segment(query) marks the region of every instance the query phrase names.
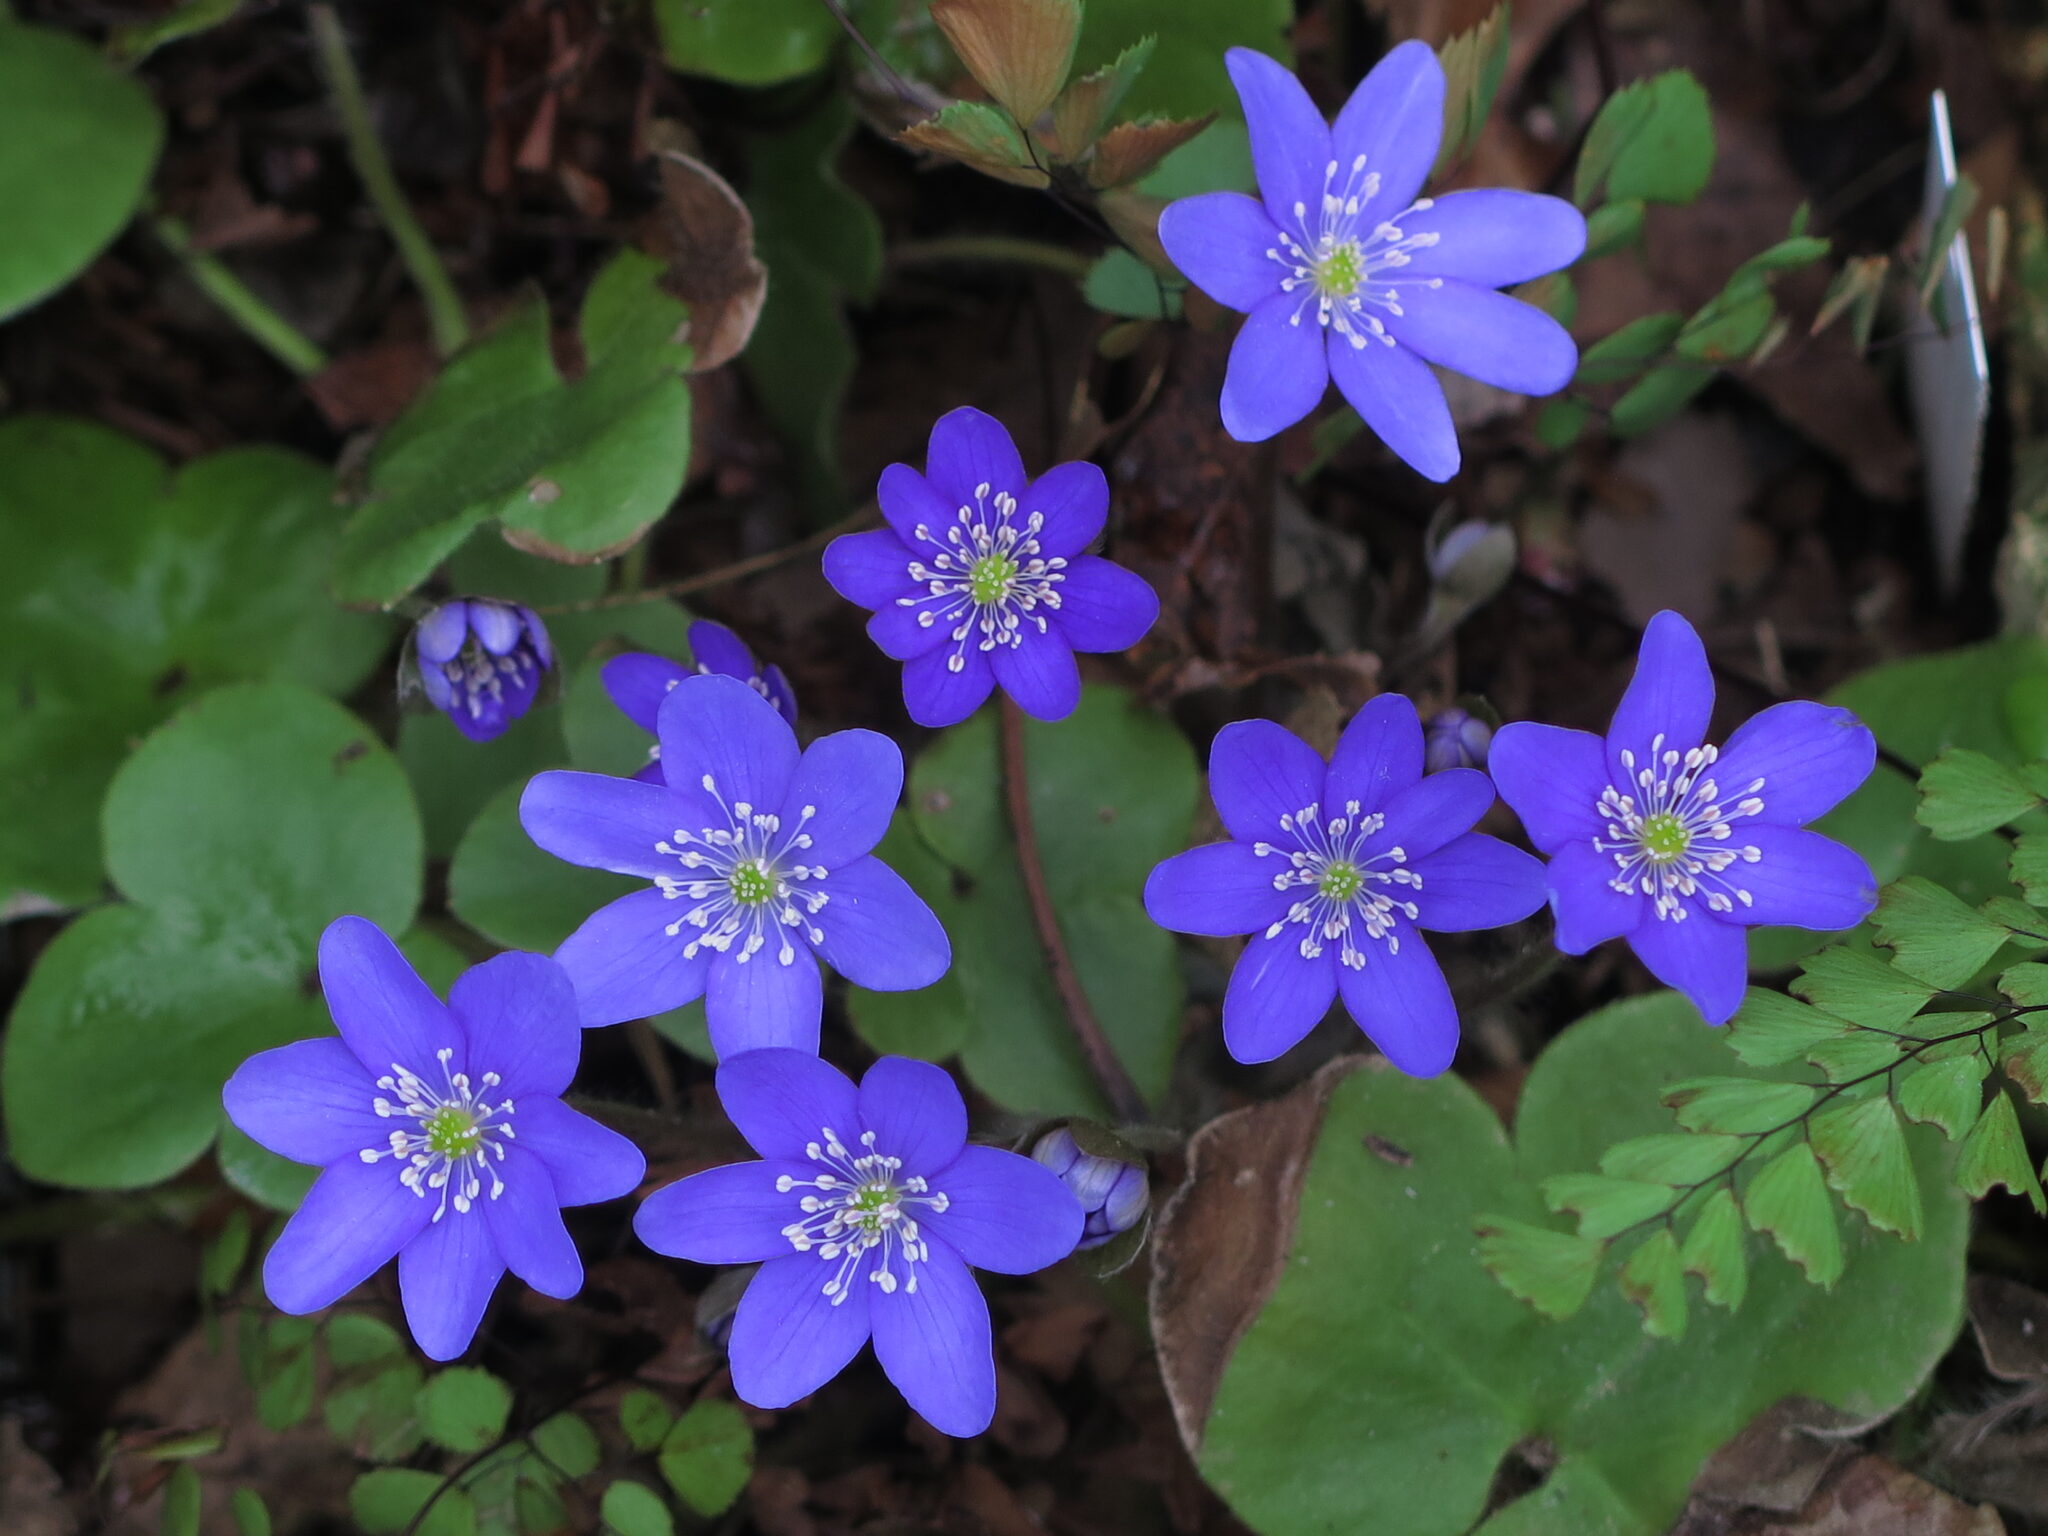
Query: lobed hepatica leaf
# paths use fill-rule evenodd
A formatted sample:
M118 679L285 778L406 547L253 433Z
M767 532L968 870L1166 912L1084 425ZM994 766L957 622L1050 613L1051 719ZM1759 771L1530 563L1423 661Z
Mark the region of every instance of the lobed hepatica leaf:
M337 609L322 587L335 542L330 476L310 460L273 448L241 448L201 458L172 474L152 450L99 424L52 416L23 416L0 424L0 776L10 787L10 813L0 819L0 905L27 895L58 906L83 905L103 892L98 813L109 780L133 743L204 687L238 679L285 679L338 695L360 684L390 640L390 621Z
M850 1007L855 1027L877 1048L941 1060L956 1053L975 1084L998 1103L1018 1112L1101 1115L1106 1110L1076 1048L1049 975L1019 873L1003 796L996 714L991 708L945 733L914 763L910 776L909 806L880 852L934 907L952 939L955 963L947 978L922 992L889 995L852 991ZM1151 1097L1163 1092L1180 1032L1183 997L1173 938L1149 922L1139 902L1145 876L1158 861L1185 847L1200 778L1184 736L1119 690L1089 685L1074 716L1057 723L1026 722L1025 740L1035 833L1064 940L1094 1013L1141 1090Z
M143 194L163 140L163 120L140 81L115 68L85 40L51 28L26 26L0 13L0 206L7 209L8 235L0 244L0 321L33 304L69 280L121 231Z
M328 1029L312 974L318 934L337 915L359 913L395 933L405 930L419 901L422 851L418 816L401 769L366 726L330 700L298 686L249 684L221 688L190 705L147 739L113 779L104 813L111 873L130 902L90 912L62 931L40 958L10 1017L0 1058L0 1104L14 1161L32 1177L79 1187L130 1188L169 1177L205 1150L221 1123L220 1085L244 1056Z
M1206 1422L1192 1425L1202 1473L1263 1536L1372 1530L1376 1536L1458 1536L1480 1519L1499 1463L1525 1437L1543 1436L1560 1458L1542 1485L1479 1526L1480 1536L1652 1536L1668 1528L1704 1458L1782 1396L1811 1396L1857 1414L1878 1415L1904 1402L1947 1347L1960 1324L1967 1206L1948 1185L1937 1133L1918 1127L1906 1132L1930 1195L1921 1242L1908 1245L1852 1219L1842 1223L1847 1269L1831 1293L1807 1285L1777 1252L1749 1238L1749 1293L1739 1311L1693 1305L1682 1340L1656 1341L1608 1276L1569 1323L1548 1323L1496 1286L1479 1264L1472 1224L1478 1212L1545 1226L1537 1182L1594 1166L1613 1142L1670 1128L1658 1094L1672 1079L1727 1071L1728 1050L1679 996L1664 992L1610 1007L1578 1023L1540 1056L1519 1104L1515 1144L1480 1098L1457 1077L1412 1081L1374 1062L1335 1086L1309 1161L1292 1241L1270 1258L1278 1282L1225 1366ZM1208 1170L1217 1186L1285 1187L1281 1176L1226 1165ZM1158 1263L1171 1274L1179 1211L1167 1212ZM1165 1348L1162 1356L1179 1404L1181 1363ZM1164 1342L1188 1319L1156 1316Z

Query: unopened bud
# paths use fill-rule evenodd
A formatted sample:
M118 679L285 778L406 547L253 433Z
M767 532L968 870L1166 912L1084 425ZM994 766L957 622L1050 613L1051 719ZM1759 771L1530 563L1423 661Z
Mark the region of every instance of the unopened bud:
M1432 773L1458 767L1484 770L1493 733L1492 726L1464 708L1452 707L1432 716L1425 726L1425 767Z
M500 735L532 706L555 662L552 646L543 622L530 608L496 598L458 598L440 604L417 623L408 650L409 677L402 674L402 689L413 684L472 741L488 741Z
M1147 1172L1143 1165L1084 1152L1066 1127L1059 1127L1040 1138L1033 1149L1033 1157L1060 1177L1077 1198L1087 1216L1079 1249L1096 1248L1135 1226L1144 1217L1150 1199Z

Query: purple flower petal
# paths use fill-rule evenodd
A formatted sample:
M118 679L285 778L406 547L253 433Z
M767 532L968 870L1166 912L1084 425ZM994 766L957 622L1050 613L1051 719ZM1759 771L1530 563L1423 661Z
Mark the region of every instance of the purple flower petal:
M1035 512L1045 519L1037 538L1041 553L1048 558L1069 558L1077 556L1099 536L1106 522L1110 495L1106 477L1100 468L1089 461L1073 461L1057 465L1033 481L1020 498L1020 515L1025 519Z
M1877 880L1861 854L1814 831L1737 821L1728 847L1756 847L1762 856L1755 862L1738 862L1719 878L1728 886L1747 893L1752 900L1738 904L1725 920L1746 925L1783 925L1828 932L1850 929L1870 916L1877 902ZM1710 891L1717 888L1710 877L1703 877L1702 885Z
M541 668L548 669L554 665L555 657L553 645L543 622L533 610L522 605L518 610L526 640Z
M837 1305L822 1289L837 1271L837 1263L822 1260L814 1253L794 1253L765 1262L744 1292L734 1318L729 1350L734 1388L741 1400L760 1408L783 1408L811 1394L842 1371L869 1338L871 1286L864 1278L868 1261L864 1259L850 1271Z
M785 832L801 824L811 843L798 854L809 865L835 869L869 853L886 833L902 791L904 772L901 750L891 739L866 729L850 729L822 737L805 750L779 810Z
M762 1262L791 1255L792 1245L783 1229L801 1219L801 1191L775 1187L782 1177L806 1186L819 1174L818 1165L809 1162L761 1161L719 1166L687 1177L653 1193L636 1209L633 1222L635 1232L646 1246L667 1256L704 1264L732 1264Z
M547 1163L557 1201L564 1206L580 1206L620 1198L633 1192L646 1173L645 1157L631 1140L555 1099L541 1098L518 1104L514 1116L518 1144Z
M1282 816L1289 817L1320 801L1326 766L1314 749L1280 725L1265 719L1248 719L1227 724L1213 739L1209 762L1210 795L1230 837L1247 843L1279 838L1292 844L1292 837L1280 825Z
M523 638L524 628L520 613L515 607L486 600L471 600L468 605L470 629L487 652L498 657L509 655Z
M1159 599L1147 581L1123 567L1099 556L1083 555L1072 560L1058 589L1062 602L1052 622L1074 651L1094 653L1120 652L1138 643L1150 630L1159 613Z
M1603 834L1606 823L1597 806L1610 780L1604 741L1590 733L1529 722L1513 722L1501 728L1489 749L1488 770L1502 799L1516 812L1535 847L1550 854L1570 843L1587 842Z
M665 699L658 719L662 766L670 789L687 803L674 825L692 830L728 827L727 808L743 802L761 810L781 804L799 757L794 731L769 702L744 682L721 674L686 677Z
M971 645L959 653L951 645L934 649L904 664L902 687L907 710L915 723L935 729L957 724L971 716L994 689L995 679L985 654ZM950 665L957 657L963 663L957 672Z
M1683 920L1660 920L1651 915L1628 936L1631 948L1658 980L1688 996L1709 1024L1724 1024L1740 1007L1747 983L1747 946L1743 928L1694 907Z
M647 653L628 653L611 658L603 664L600 675L602 683L615 706L637 726L650 733L656 732L660 705L671 689L691 673L683 665L664 657Z
M437 666L454 659L469 636L468 604L459 598L437 606L420 621L415 632L416 651L419 659Z
M788 723L795 725L798 713L796 700L793 690L781 668L770 664L761 675L770 702Z
M739 1132L758 1154L769 1160L808 1162L807 1146L820 1141L822 1131L830 1127L843 1141L857 1136L860 1121L855 1087L845 1074L813 1055L788 1048L744 1053L724 1058L716 1071L716 1086L721 1104Z
M877 1152L901 1159L906 1175L924 1174L952 1163L966 1144L967 1119L964 1100L948 1072L929 1062L897 1056L883 1056L866 1071L856 1095L861 1127L875 1135Z
M957 504L922 474L907 464L895 463L885 468L878 482L878 501L886 522L908 549L931 551L940 547L938 540L955 519Z
M438 1361L452 1360L468 1349L505 1267L483 1219L473 1212L462 1217L453 1213L430 1225L399 1254L399 1278L402 1304L412 1336L428 1357Z
M1483 833L1468 833L1410 863L1422 882L1420 889L1406 893L1418 906L1417 926L1431 931L1464 932L1500 927L1524 919L1540 909L1547 899L1544 865L1529 854Z
M1275 224L1299 233L1305 218L1321 208L1324 169L1331 157L1331 136L1324 119L1296 77L1276 61L1254 50L1240 47L1228 49L1224 62L1243 106L1261 198Z
M685 808L668 788L591 772L556 770L535 774L522 793L519 810L521 825L537 847L568 863L649 879L680 874L676 855L657 851L657 845L671 841Z
M791 938L786 961L774 935L764 948L744 960L734 951L713 954L705 988L706 1012L712 1045L721 1060L730 1055L767 1048L790 1047L814 1053L818 1047L822 1009L822 980L816 960L805 943Z
M1347 168L1358 156L1365 156L1367 170L1379 176L1379 188L1370 205L1381 219L1393 219L1414 201L1434 164L1441 140L1446 83L1443 70L1433 49L1416 39L1390 49L1362 80L1336 118L1331 130L1332 158Z
M941 1241L928 1244L925 1258L914 1265L916 1289L902 1285L871 1300L871 1322L876 1354L886 1374L914 1410L939 1431L959 1437L978 1435L993 1421L996 1393L991 1326L986 1302L968 1266Z
M976 504L985 485L990 501L997 494L1020 495L1029 481L1011 435L999 420L977 409L963 406L948 412L934 424L928 444L926 475L933 486L955 506Z
M909 566L916 557L896 534L884 528L839 536L826 547L822 562L825 579L843 597L859 606L878 611L893 606L898 598L922 590L909 574Z
M1772 823L1802 825L1826 813L1865 782L1876 764L1876 741L1870 729L1848 710L1807 701L1791 701L1768 707L1736 730L1721 749L1712 773L1726 804L1755 794L1764 801L1763 815ZM1750 784L1762 779L1762 787L1752 792Z
M1704 648L1694 628L1680 615L1667 609L1654 616L1645 630L1635 673L1615 713L1608 734L1608 764L1616 788L1633 788L1634 774L1621 760L1622 751L1632 752L1637 773L1647 766L1653 751L1686 753L1704 741L1714 702L1714 683Z
M957 599L946 595L934 596L918 588L874 610L865 626L869 636L884 654L894 660L909 662L944 646L949 657L954 647L951 636L959 624L959 615L950 611L957 606Z
M696 620L688 626L687 640L699 673L734 676L745 681L757 675L757 663L751 650L731 628L713 620Z
M1496 798L1493 782L1485 774L1473 769L1453 768L1429 775L1393 796L1384 806L1385 825L1368 845L1375 850L1399 845L1410 861L1423 858L1470 830Z
M1307 416L1320 403L1330 379L1330 363L1325 354L1323 327L1314 322L1313 307L1305 317L1301 310L1311 301L1283 292L1263 301L1249 313L1231 348L1220 404L1223 423L1231 436L1241 442L1263 442Z
M686 900L669 901L658 888L625 895L594 912L556 951L554 959L570 976L582 1025L592 1027L650 1017L694 1000L705 992L711 952L701 947L693 958L685 953L692 930L671 934L666 930L689 908Z
M492 1196L486 1174L486 1196L477 1203L499 1257L510 1271L543 1295L565 1300L580 1291L584 1277L581 1259L563 1221L548 1167L540 1158L517 1142L506 1146L498 1172L503 1181L502 1191Z
M1383 808L1392 797L1421 781L1424 769L1424 735L1415 707L1405 695L1383 692L1367 702L1346 726L1333 752L1319 800L1324 816L1343 815L1349 802L1358 801L1361 813L1370 814Z
M1041 633L1032 624L1020 630L1017 645L998 645L989 656L995 680L1026 714L1043 721L1057 721L1068 717L1079 704L1081 685L1073 650L1056 627Z
M1292 892L1275 889L1274 879L1289 869L1284 859L1258 856L1249 843L1232 841L1196 847L1163 861L1148 876L1143 897L1147 913L1158 926L1175 932L1213 936L1231 936L1258 932L1284 918L1292 902Z
M1450 480L1461 463L1456 433L1442 387L1421 357L1409 349L1373 341L1355 348L1340 337L1333 337L1328 350L1328 368L1341 393L1388 448L1425 478L1438 482Z
M1279 247L1279 230L1257 199L1226 190L1174 201L1159 215L1158 234L1169 257L1189 281L1221 305L1247 312L1277 292L1289 269L1268 253Z
M1031 1274L1067 1258L1081 1238L1085 1215L1079 1202L1058 1175L1033 1159L993 1147L968 1146L929 1182L949 1199L945 1212L920 1211L920 1224L971 1265L1000 1274Z
M814 942L817 954L851 983L876 991L909 991L928 986L944 975L951 962L950 943L942 924L921 897L890 867L870 855L838 868L821 885L829 900L811 918L825 936Z
M300 1041L253 1055L241 1064L223 1087L223 1103L230 1121L267 1149L298 1162L325 1166L388 1142L391 1122L376 1115L372 1106L379 1093L371 1076L342 1039L330 1037Z
M455 702L455 692L453 684L439 665L424 665L419 668L419 679L425 695L434 708L451 716Z
M388 1160L368 1165L352 1154L333 1163L319 1175L265 1258L263 1269L265 1294L282 1311L299 1316L328 1306L371 1277L428 1224L435 1205L399 1183L398 1168Z
M1639 893L1617 891L1611 884L1619 872L1612 854L1596 851L1591 842L1575 842L1562 847L1547 865L1546 878L1555 920L1555 943L1564 954L1581 955L1603 942L1632 933L1653 920L1648 899Z
M666 782L659 759L649 761L629 776L633 782L651 784L665 787Z
M392 941L373 923L359 916L343 916L327 926L318 944L318 969L327 1006L345 1042L374 1078L386 1074L397 1062L417 1071L434 1062L440 1049L451 1049L454 1071L464 1068L463 1040L445 1007L414 971Z
M555 961L536 954L513 952L497 955L461 975L451 989L448 1006L466 1035L471 1076L494 1072L501 1078L501 1094L520 1102L533 1097L559 1098L574 1077L582 1045L577 999L569 976Z
M1290 925L1272 938L1262 934L1252 937L1234 968L1226 991L1222 1021L1226 1045L1234 1058L1249 1065L1274 1059L1305 1037L1323 1018L1337 994L1336 951L1330 947L1313 960L1300 955L1301 926Z
M1399 343L1430 362L1501 389L1532 396L1551 395L1569 383L1578 366L1578 350L1569 333L1547 313L1507 295L1448 278L1436 290L1413 289L1404 300L1403 314L1386 316L1384 323Z
M1444 277L1492 289L1531 280L1571 265L1584 251L1587 227L1580 211L1565 199L1510 189L1477 189L1453 192L1434 198L1430 206L1399 219L1404 236L1438 235L1436 245L1415 250L1402 278Z
M1442 971L1419 931L1397 918L1391 938L1399 942L1363 941L1367 959L1363 969L1335 965L1338 985L1351 1017L1397 1069L1412 1077L1433 1077L1448 1068L1457 1050L1459 1027L1456 1009Z

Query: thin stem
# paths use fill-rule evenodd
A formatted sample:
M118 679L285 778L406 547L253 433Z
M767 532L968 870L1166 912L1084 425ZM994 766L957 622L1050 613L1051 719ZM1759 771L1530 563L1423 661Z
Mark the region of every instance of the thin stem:
M937 110L927 96L908 81L888 62L868 40L838 0L822 0L823 4L865 56L871 66L899 97L926 113Z
M1005 695L1000 703L999 726L1004 791L1021 876L1034 923L1060 1002L1089 1068L1112 1111L1123 1122L1141 1121L1147 1113L1143 1097L1104 1034L1072 964L1046 882L1033 824L1022 711Z
M1018 237L989 235L940 238L902 243L890 249L889 260L896 265L921 265L954 262L1006 263L1038 267L1077 280L1085 279L1094 262L1086 255L1054 244Z
M192 282L247 334L286 367L302 378L320 372L329 362L322 350L255 294L216 257L191 246L189 229L179 220L159 216L148 221L152 234L177 258Z
M842 534L859 530L873 521L876 515L872 507L865 507L799 542L746 558L671 583L608 594L577 602L540 606L534 610L542 616L599 611L648 601L678 597L732 583L820 549Z
M460 297L433 247L405 199L371 123L362 85L333 7L322 2L308 7L315 53L341 123L351 161L422 297L438 351L445 357L460 349L469 339L469 325Z

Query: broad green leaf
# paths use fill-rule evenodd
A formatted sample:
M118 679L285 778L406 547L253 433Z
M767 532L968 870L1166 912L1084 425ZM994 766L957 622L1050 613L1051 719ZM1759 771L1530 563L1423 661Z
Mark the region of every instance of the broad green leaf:
M2040 805L2041 800L2014 769L1982 753L1964 749L1952 749L1924 768L1919 786L1920 801L1915 817L1938 839L1953 841L1974 836L2000 828Z
M1919 1237L1923 1215L1919 1187L1898 1115L1889 1097L1880 1095L1856 1103L1842 1104L1822 1110L1809 1121L1809 1142L1830 1183L1849 1207L1862 1213L1876 1227L1912 1242Z
M1689 319L1672 346L1681 357L1708 364L1728 364L1747 356L1761 341L1775 314L1775 301L1759 279L1751 279L1739 285L1734 282Z
M1848 1035L1856 1026L1832 1014L1773 991L1752 986L1748 991L1742 1009L1726 1028L1728 1045L1743 1062L1756 1067L1776 1066L1803 1059L1810 1048L1818 1043Z
M226 1294L238 1279L250 1251L252 1228L247 1211L239 1206L231 1212L221 1231L208 1241L201 1253L200 1288L202 1296L217 1297Z
M420 1392L418 1402L421 1424L430 1439L445 1449L463 1453L481 1451L502 1437L512 1406L512 1393L503 1381L485 1371L471 1367L454 1367L441 1370L429 1378Z
M2003 1070L2029 1099L2036 1103L2048 1103L2048 1032L2034 1028L2007 1044L2002 1065Z
M1998 982L1999 991L2022 1009L2048 1007L2048 965L2037 962L2024 962L2008 968L2000 976Z
M476 1536L478 1525L475 1501L464 1488L447 1486L441 1474L411 1469L379 1468L360 1475L349 1489L350 1510L367 1536L397 1536L402 1531L414 1536Z
M273 1526L267 1507L262 1498L255 1490L244 1487L235 1489L230 1498L230 1510L238 1536L272 1536Z
M2040 833L2024 833L2015 840L2010 859L2010 872L2012 880L2029 903L2037 907L2048 907L2048 836Z
M1994 1185L2002 1185L2013 1194L2029 1198L2037 1213L2048 1214L2048 1200L2034 1171L2010 1095L1996 1091L1963 1142L1955 1165L1955 1185L1974 1198L1982 1198Z
M629 548L667 509L681 487L689 451L689 393L681 377L689 352L677 339L686 310L660 288L661 263L627 249L596 276L585 299L582 328L586 369L573 384L562 380L551 358L547 306L534 294L449 364L426 395L384 434L368 464L361 501L345 527L333 584L346 600L389 605L416 587L481 525L494 519L519 547L576 563Z
M1175 319L1181 314L1184 287L1154 272L1129 251L1116 246L1091 266L1083 284L1083 295L1092 307L1110 314L1139 319Z
M1125 98L1126 116L1194 117L1212 111L1236 117L1242 111L1222 63L1227 49L1243 45L1291 63L1287 37L1294 13L1289 0L1087 0L1075 70L1089 71L1112 62L1120 53L1147 37L1157 39L1152 56Z
M1977 1120L1983 1103L1983 1084L1990 1066L1981 1052L1973 1050L1967 1054L1919 1065L1899 1076L1895 1093L1899 1111L1913 1121L1939 1126L1950 1140L1959 1140Z
M315 1353L311 1338L293 1347L281 1348L276 1341L277 1329L273 1323L271 1345L265 1367L265 1374L256 1393L256 1415L264 1427L275 1432L287 1430L303 1421L311 1413L315 1397Z
M1741 1137L1710 1134L1661 1133L1618 1143L1601 1156L1600 1171L1615 1178L1652 1181L1675 1186L1692 1186L1708 1181L1735 1161L1745 1146Z
M425 1377L421 1367L409 1358L398 1358L372 1372L330 1386L323 1401L323 1413L329 1432L359 1456L372 1461L397 1461L410 1455L425 1442L418 1415L418 1396Z
M1644 1311L1644 1331L1652 1337L1676 1340L1685 1335L1688 1313L1684 1273L1675 1236L1668 1228L1659 1230L1638 1246L1622 1268L1620 1279L1621 1292Z
M1014 119L1006 112L988 103L962 100L951 102L937 115L903 130L899 137L905 144L960 162L997 179L1035 189L1046 187L1051 181Z
M1113 61L1069 83L1053 106L1049 142L1062 159L1075 161L1099 138L1109 125L1136 79L1143 71L1157 44L1157 38L1148 35L1121 52Z
M1657 367L1648 372L1614 404L1609 417L1611 429L1616 436L1626 438L1642 435L1669 420L1716 376L1712 368L1689 363Z
M1812 1005L1838 1017L1874 1029L1895 1030L1916 1015L1932 997L1936 987L1902 971L1881 956L1867 951L1839 945L1822 950L1802 963L1802 974L1791 983L1791 990Z
M1554 398L1546 403L1539 412L1534 427L1538 439L1553 450L1562 451L1572 446L1582 433L1591 413L1590 408L1584 401L1568 398Z
M57 29L23 25L0 13L0 207L7 208L9 235L0 245L0 322L55 291L88 263L123 229L143 196L165 134L162 118L141 82L109 65L86 40Z
M619 1402L619 1416L621 1428L634 1450L641 1452L651 1451L661 1444L674 1421L674 1415L668 1403L659 1395L644 1388L636 1388L629 1391Z
M1802 1141L1775 1157L1750 1181L1744 1192L1745 1217L1752 1228L1773 1238L1785 1255L1800 1267L1811 1282L1827 1289L1842 1277L1845 1259L1837 1220L1812 1149Z
M1835 1040L1821 1042L1808 1050L1807 1060L1822 1071L1830 1083L1840 1084L1858 1081L1886 1071L1898 1063L1903 1046L1900 1041L1874 1030L1863 1031Z
M295 1211L320 1171L313 1166L295 1163L261 1147L221 1115L216 1156L223 1177L231 1187L275 1211ZM324 1028L316 1016L309 1015L308 1030Z
M1446 82L1443 132L1433 174L1439 174L1477 141L1504 75L1510 46L1509 5L1503 0L1485 18L1447 41L1439 51Z
M672 1536L674 1525L669 1509L655 1492L643 1483L623 1479L610 1484L601 1500L600 1515L608 1536Z
M1635 1181L1577 1172L1556 1174L1542 1184L1545 1203L1554 1211L1571 1211L1579 1216L1579 1236L1599 1240L1610 1238L1659 1216L1676 1203L1674 1191L1666 1184Z
M751 1476L754 1452L753 1431L735 1404L718 1398L700 1398L672 1425L661 1444L659 1467L665 1479L685 1505L703 1517L722 1515L738 1498Z
M1609 383L1632 377L1665 353L1683 328L1685 318L1676 311L1656 313L1638 317L1588 347L1581 356L1576 382L1583 384Z
M2010 938L2008 927L1981 914L1947 890L1922 877L1910 876L1885 888L1874 918L1878 941L1895 950L1900 969L1940 988L1962 987Z
M573 1479L585 1477L599 1465L602 1453L599 1439L587 1420L575 1413L564 1412L550 1418L534 1428L529 1438L536 1453L559 1475ZM649 1449L635 1441L635 1450Z
M1588 1298L1607 1248L1600 1239L1565 1233L1509 1218L1483 1216L1476 1223L1479 1257L1494 1278L1514 1296L1528 1303L1546 1317L1560 1321L1578 1312Z
M1812 1106L1816 1090L1807 1085L1742 1077L1708 1076L1673 1084L1664 1094L1664 1102L1676 1110L1679 1123L1689 1130L1747 1134L1769 1132L1797 1119Z
M1748 1289L1748 1269L1742 1215L1732 1192L1724 1187L1711 1194L1701 1207L1682 1246L1680 1257L1684 1272L1698 1275L1703 1283L1703 1296L1708 1302L1733 1311L1741 1306Z
M404 1340L391 1325L377 1318L361 1313L340 1312L328 1318L325 1333L326 1346L331 1363L339 1370L346 1370L401 1356L405 1350Z
M1588 236L1584 259L1592 259L1636 246L1642 238L1645 219L1645 205L1637 200L1606 203L1592 212L1587 218Z
M489 802L461 840L448 872L448 902L453 914L488 939L507 948L550 953L594 911L619 897L647 888L648 882L566 863L536 846L519 823L518 806L524 785L512 783Z
M198 1472L188 1463L182 1463L174 1469L164 1487L159 1529L163 1536L200 1536L202 1484ZM5 29L0 29L0 55L4 55L7 42Z
M1688 204L1704 190L1713 166L1715 146L1711 111L1705 91L1687 70L1672 70L1622 88L1603 106L1587 136L1575 178L1574 199L1586 207L1604 183L1609 199Z
M829 11L814 0L653 0L652 10L663 59L671 68L747 86L769 85L810 73L823 66L843 33Z

